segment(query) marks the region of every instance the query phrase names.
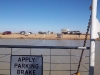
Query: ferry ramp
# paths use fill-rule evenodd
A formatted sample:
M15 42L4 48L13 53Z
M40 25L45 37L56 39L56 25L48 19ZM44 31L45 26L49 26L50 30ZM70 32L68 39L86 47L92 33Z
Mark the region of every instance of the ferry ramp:
M5 74L10 75L10 56L13 55L42 55L43 57L43 75L70 75L76 72L78 66L81 53L82 50L77 48L79 47L77 46L65 46L67 45L63 43L65 42L58 41L50 42L50 40L46 41L47 40L43 40L38 42L36 40L35 44L31 45L5 45L2 47L2 44L0 47L1 47L0 50L0 74L7 75ZM78 71L82 74L80 75L88 75L89 71L89 49L86 49L83 56L82 62L80 67L80 71ZM5 47L8 47L6 48L2 48Z

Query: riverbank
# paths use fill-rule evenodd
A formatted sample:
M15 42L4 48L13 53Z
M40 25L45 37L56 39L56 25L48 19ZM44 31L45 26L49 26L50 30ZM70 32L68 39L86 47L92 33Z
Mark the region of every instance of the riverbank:
M62 38L57 38L57 35L55 34L44 34L46 35L42 34L31 34L27 36L18 34L4 35L0 34L0 39L39 39L52 40L84 40L85 39L85 35L79 35L81 36L77 35L67 35L69 34L65 35L62 35ZM87 39L90 39L90 35L89 34ZM96 39L99 40L100 40L100 38Z

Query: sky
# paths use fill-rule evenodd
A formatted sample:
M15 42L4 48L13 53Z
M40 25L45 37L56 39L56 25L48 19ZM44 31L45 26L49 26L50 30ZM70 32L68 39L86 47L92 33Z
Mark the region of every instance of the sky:
M74 30L78 30L84 33L86 32L86 30L88 23L91 12L89 9L92 0L0 0L0 32L6 31L8 30L14 32L26 31L30 31L36 33L39 31L51 31L55 32L57 33L62 31L60 30L64 28L67 29ZM100 0L98 0L98 6L97 17L99 20L100 21L100 4Z

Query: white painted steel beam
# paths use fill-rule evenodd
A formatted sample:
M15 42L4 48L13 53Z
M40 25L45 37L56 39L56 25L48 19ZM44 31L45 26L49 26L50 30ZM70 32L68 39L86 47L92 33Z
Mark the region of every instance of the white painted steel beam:
M91 24L91 31L90 44L90 62L89 71L89 75L94 75L94 71L95 61L95 39L96 25L96 21L97 7L97 0L92 0L92 11Z

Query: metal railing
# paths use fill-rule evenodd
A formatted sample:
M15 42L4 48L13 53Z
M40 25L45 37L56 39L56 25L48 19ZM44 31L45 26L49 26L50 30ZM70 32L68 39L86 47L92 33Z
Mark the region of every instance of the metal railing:
M0 63L3 63L1 64L0 64L1 68L0 69L0 73L6 75L4 74L10 75L10 60L8 58L7 60L6 62L4 59L6 57L10 58L9 57L12 55L42 55L43 57L43 75L70 75L74 73L77 69L77 64L78 66L80 54L82 49L85 49L86 52L87 50L86 54L88 51L88 55L84 55L83 57L87 59L85 60L86 59L82 59L84 60L81 64L81 66L80 71L82 75L88 75L89 69L89 51L90 47L84 47L68 46L38 46L22 45L0 45L0 50L7 51L6 49L8 49L8 50L7 54L3 53L0 53ZM26 51L29 50L28 52ZM83 62L86 61L88 62ZM17 52L19 51L19 53ZM76 51L76 55L75 53ZM19 50L18 49L19 47Z

